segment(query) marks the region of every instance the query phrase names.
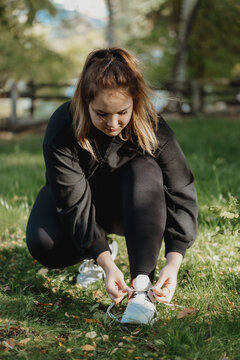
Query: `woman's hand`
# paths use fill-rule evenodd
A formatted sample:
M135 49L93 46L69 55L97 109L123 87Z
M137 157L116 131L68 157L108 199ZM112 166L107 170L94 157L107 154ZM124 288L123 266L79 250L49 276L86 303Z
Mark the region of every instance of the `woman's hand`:
M105 251L99 255L96 261L103 269L105 273L106 276L105 281L106 291L108 292L109 296L113 301L115 304L119 303L130 290L126 283L125 283L123 274L122 273L113 261L111 255L109 251Z
M122 273L114 263L115 267L111 268L107 273L106 271L106 277L105 281L106 289L110 297L113 301L115 304L119 303L130 290L124 280L124 277Z
M169 303L171 300L174 294L176 288L177 282L177 276L183 257L180 253L172 252L171 252L167 254L167 262L160 272L159 278L157 282L154 287L154 292L156 296L158 301L161 302Z

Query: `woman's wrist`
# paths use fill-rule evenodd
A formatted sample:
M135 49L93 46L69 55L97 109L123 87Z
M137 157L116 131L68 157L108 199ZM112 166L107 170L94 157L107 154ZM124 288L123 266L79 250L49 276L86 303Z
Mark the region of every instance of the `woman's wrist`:
M167 261L166 260L166 265L175 268L178 273L178 271L181 265L183 259L183 255L177 252L169 252L166 257Z
M106 274L112 269L116 267L116 266L112 258L110 251L105 251L101 253L100 253L97 258L96 261L98 265L102 267L102 268Z

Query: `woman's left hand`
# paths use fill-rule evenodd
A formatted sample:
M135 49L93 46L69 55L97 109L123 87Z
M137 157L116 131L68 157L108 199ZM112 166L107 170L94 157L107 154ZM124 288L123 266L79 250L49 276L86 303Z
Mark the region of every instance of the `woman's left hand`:
M155 294L158 301L161 302L169 303L171 300L174 294L176 288L177 282L177 277L178 271L182 261L183 256L179 253L173 252L167 254L167 262L160 272L159 278L154 287L153 290Z
M160 275L158 280L153 289L154 292L158 301L160 302L164 302L169 303L171 300L174 294L176 288L177 282L177 275L178 271L175 270L175 268L168 265L165 265L160 272Z

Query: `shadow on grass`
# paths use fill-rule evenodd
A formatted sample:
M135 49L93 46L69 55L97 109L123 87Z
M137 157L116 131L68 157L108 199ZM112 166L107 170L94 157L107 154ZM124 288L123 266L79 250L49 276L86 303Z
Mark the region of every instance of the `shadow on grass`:
M15 246L11 248L3 249L0 253L0 267L1 277L0 281L1 295L1 314L6 316L7 318L22 321L27 318L36 321L51 322L66 319L65 313L72 312L76 316L80 318L85 317L89 317L92 307L95 303L94 297L90 296L89 291L77 288L75 284L75 279L77 272L77 267L71 267L64 269L49 270L46 274L41 275L37 272L44 267L35 261L29 254L25 246ZM105 309L99 303L98 310Z

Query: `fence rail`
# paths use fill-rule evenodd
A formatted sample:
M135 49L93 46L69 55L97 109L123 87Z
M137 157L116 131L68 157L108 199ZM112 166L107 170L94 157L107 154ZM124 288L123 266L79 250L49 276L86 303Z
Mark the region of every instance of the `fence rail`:
M240 115L240 80L233 81L229 79L211 79L207 80L197 79L182 83L177 83L167 82L162 89L154 89L156 94L156 102L158 110L167 114L171 113L185 115L193 114L198 115L218 114L231 115ZM30 103L28 119L25 126L33 126L36 122L34 116L36 109L36 100L50 101L57 100L66 101L70 99L74 90L74 86L68 83L60 84L48 83L36 84L30 81L26 86L25 90L20 90L15 82L9 91L0 91L0 105L2 99L10 99L11 107L11 113L6 118L0 118L0 130L6 130L17 131L22 127L19 122L20 118L18 114L18 103L20 99L30 98ZM42 122L47 122L47 119L43 119ZM162 101L165 96L164 106Z

